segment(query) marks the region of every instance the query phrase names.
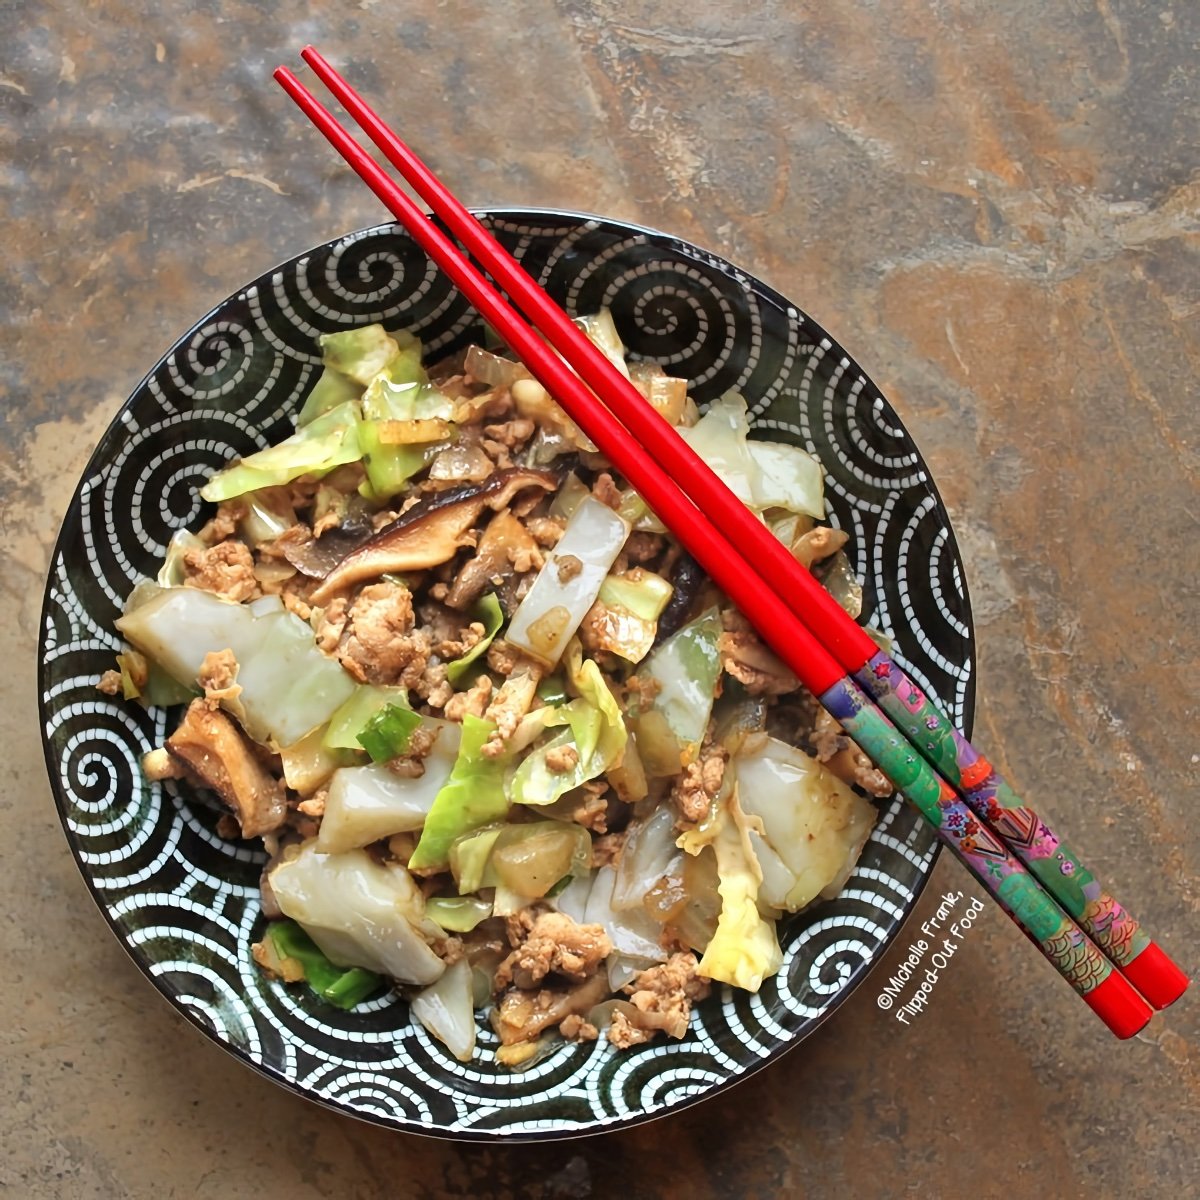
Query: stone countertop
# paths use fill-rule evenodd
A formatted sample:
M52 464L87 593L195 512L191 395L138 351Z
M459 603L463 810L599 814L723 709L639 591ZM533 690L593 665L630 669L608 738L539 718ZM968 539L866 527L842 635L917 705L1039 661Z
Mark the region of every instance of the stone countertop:
M1200 1042L1195 994L1126 1045L1114 1043L993 908L984 915L910 1028L876 1008L877 975L818 1033L776 1065L715 1100L627 1133L539 1147L460 1146L389 1133L322 1111L248 1072L163 1005L102 924L65 846L45 777L35 714L35 649L42 585L56 528L91 448L134 384L183 328L272 263L382 214L268 81L269 69L315 41L404 129L469 202L579 208L653 224L723 252L799 301L853 351L897 407L932 466L963 546L980 639L979 737L1018 786L1055 816L1169 950L1193 968L1199 876L1186 825L1196 784L1198 419L1200 9L1184 0L974 3L695 3L672 12L647 0L513 0L507 5L364 0L318 17L307 4L209 0L174 13L132 0L32 0L5 8L0 56L4 209L0 583L12 638L0 716L9 761L0 790L3 981L0 1188L20 1197L610 1197L1184 1196L1200 1169ZM919 913L965 877L943 857Z

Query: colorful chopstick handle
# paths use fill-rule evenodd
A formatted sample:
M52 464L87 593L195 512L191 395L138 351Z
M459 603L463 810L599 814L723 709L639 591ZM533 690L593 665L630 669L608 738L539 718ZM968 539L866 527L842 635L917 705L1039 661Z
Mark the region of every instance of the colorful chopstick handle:
M1188 986L1188 978L1147 936L1135 919L1102 886L1074 852L1018 795L926 694L884 651L878 652L854 677L936 771L963 795L971 812L988 824L1122 972L1156 1008L1164 1008L1178 998Z
M930 765L856 682L846 676L818 698L843 729L912 804L1033 941L1052 964L1119 1037L1128 1037L1144 1026L1153 1013L1083 932L990 829L969 810L961 797Z

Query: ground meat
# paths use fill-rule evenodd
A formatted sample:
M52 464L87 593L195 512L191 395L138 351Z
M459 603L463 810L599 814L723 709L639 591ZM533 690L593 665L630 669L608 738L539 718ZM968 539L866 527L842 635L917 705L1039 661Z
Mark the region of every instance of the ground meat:
M560 539L566 527L566 523L562 518L544 516L542 517L530 517L524 523L527 530L541 548L552 548Z
M238 670L238 663L231 649L206 653L196 680L205 693L205 702L214 708L219 707L222 701L235 700L241 693L243 689L236 681Z
M429 755L441 732L441 728L422 725L412 731L409 737L405 753L387 761L386 766L394 774L402 778L421 778L425 771L424 761Z
M463 657L479 643L486 634L485 626L479 622L472 623L456 631L454 636L446 636L439 640L434 639L433 652L445 661L453 661Z
M119 671L110 669L105 671L96 685L97 690L108 695L116 696L123 693L122 677Z
M296 807L297 811L307 816L318 818L324 815L328 792L328 788L322 788L311 796L299 802Z
M434 951L443 961L446 966L452 966L462 958L465 952L463 940L459 937L450 935L436 941L432 947Z
M331 655L335 652L344 632L349 616L349 602L345 596L334 597L323 611L316 633L316 642L321 650Z
M631 998L631 1003L642 1012L653 1015L671 1037L682 1038L687 1031L692 1003L705 999L710 992L710 982L697 975L698 962L693 952L674 953L667 962L641 972L624 990Z
M720 790L728 755L724 747L706 741L698 758L686 766L673 785L671 797L684 820L694 822L702 820L708 811L712 800Z
M413 688L419 697L425 701L431 708L442 709L454 695L454 689L446 677L446 665L442 663L434 663L426 666Z
M241 541L231 540L204 549L194 548L185 552L183 559L185 585L207 591L236 602L248 601L261 594L254 572L254 561L250 549Z
M662 688L661 682L652 676L643 677L634 673L625 682L625 701L627 707L645 708L651 704Z
M502 638L496 638L487 651L487 661L489 668L504 676L509 677L520 668L527 669L536 668L537 664L519 649L509 644Z
M461 722L467 714L477 717L483 717L492 693L493 684L489 676L481 675L473 686L466 691L457 693L445 704L444 709L446 718L453 721Z
M623 552L629 563L636 565L643 564L652 560L660 554L665 544L663 536L651 532L639 531L634 531L626 541Z
M557 577L560 583L565 583L577 577L583 571L583 563L577 556L568 554L555 557L555 561Z
M502 424L492 424L484 426L484 434L489 438L501 443L511 451L524 444L534 434L536 426L533 421L525 417L518 416Z
M844 782L860 787L871 795L878 797L889 797L894 790L893 784L849 738L830 714L822 708L817 711L815 726L809 739L817 759Z
M422 629L413 629L414 618L411 592L400 583L381 582L363 587L350 609L347 624L338 647L337 655L343 666L360 681L378 684L398 684L408 687L415 687L425 670L431 650L429 635Z
M743 684L751 695L782 695L796 690L800 685L797 677L758 637L741 614L731 609L722 613L725 630L717 640L722 669Z
M526 990L538 987L549 974L559 975L575 983L589 978L612 951L612 943L601 925L580 925L564 914L552 911L537 914L524 938L497 969L494 982L498 992L512 984Z
M596 1041L599 1034L598 1028L576 1013L568 1016L559 1026L559 1033L564 1039L572 1041Z
M236 534L239 522L246 516L247 510L245 502L241 500L234 500L220 503L215 514L202 528L197 535L200 540L211 546L230 538Z
M252 958L269 977L278 978L287 983L303 981L306 977L303 965L298 960L281 956L268 939L251 945Z
M578 750L573 746L569 745L556 747L546 750L545 759L547 769L552 772L562 774L573 770L579 762Z
M487 437L480 439L479 445L484 452L495 464L498 469L504 470L513 467L513 461L509 446L503 442Z
M611 475L607 472L602 472L597 477L592 488L592 494L598 500L614 510L618 508L622 502L623 498L621 491L616 485Z
M279 594L285 608L307 622L311 616L313 610L309 600L309 594L319 584L318 580L298 574L288 580Z
M487 718L495 723L496 731L482 749L484 756L497 757L505 751L507 740L512 736L523 717L530 711L542 673L541 667L518 670L509 676L494 697L485 714Z
M570 815L573 821L598 834L607 833L608 803L607 791L609 787L604 781L589 781L580 788L581 799Z
M617 1049L628 1049L636 1045L642 1044L652 1039L656 1031L652 1029L645 1029L631 1023L628 1017L620 1009L613 1012L606 1039Z

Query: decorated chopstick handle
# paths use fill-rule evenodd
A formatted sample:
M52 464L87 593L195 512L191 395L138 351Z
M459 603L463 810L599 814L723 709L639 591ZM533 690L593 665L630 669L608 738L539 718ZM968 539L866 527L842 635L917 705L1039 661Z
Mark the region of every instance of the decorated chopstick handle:
M1130 1037L1146 1024L1153 1012L1082 931L990 829L971 812L956 791L931 766L853 679L845 677L819 696L820 701L850 737L924 817L938 835L1026 933L1045 956L1118 1037Z
M1164 1008L1180 996L1189 983L1186 976L1147 936L1134 917L1104 889L1070 846L1055 833L1034 810L1028 807L987 759L980 754L927 694L882 650L854 675L857 681L925 759L953 787L960 791L973 815L985 821L1105 953L1156 1008Z

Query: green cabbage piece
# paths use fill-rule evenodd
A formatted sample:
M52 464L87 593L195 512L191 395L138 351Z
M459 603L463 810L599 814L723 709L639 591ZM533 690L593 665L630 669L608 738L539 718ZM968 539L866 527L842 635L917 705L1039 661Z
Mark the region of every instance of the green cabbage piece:
M628 740L628 733L621 710L594 661L583 659L578 639L570 644L567 654L568 672L579 698L560 706L545 721L550 728L566 724L567 728L527 755L513 775L509 793L515 802L536 807L552 804L567 792L594 778L620 763ZM568 771L552 771L546 763L550 752L568 746L576 749L576 764Z
M485 654L504 622L504 615L497 596L489 593L478 601L472 614L474 619L485 626L485 636L464 655L447 665L447 678L450 683L460 689L483 669L482 665L472 673L471 666Z
M456 896L454 897L433 897L426 901L426 916L443 929L455 933L467 933L492 914L492 905L487 901L475 896Z
M380 436L380 423L376 421L363 421L359 423L357 440L367 478L358 490L365 498L373 500L386 500L404 490L409 479L424 468L447 443L394 444L383 443Z
M401 352L401 339L410 352L415 350L419 365L420 345L412 335L389 335L379 323L364 327L322 335L319 339L325 366L351 379L364 388Z
M297 417L297 429L307 425L323 414L348 402L357 402L362 394L362 387L352 379L329 367L325 367L317 382L307 397Z
M648 758L643 742L643 726L646 742L657 745L667 740L667 731L674 735L679 753L687 754L701 743L708 725L720 670L718 642L722 629L720 613L715 606L672 635L646 661L639 674L657 680L661 686L650 707L638 716L638 742L644 758ZM667 774L680 770L677 756Z
M323 475L341 465L357 461L362 457L358 434L360 424L357 405L348 401L323 414L282 442L251 455L212 477L199 493L205 500L218 502L269 486L285 484L304 475Z
M448 855L449 868L454 878L460 894L465 895L478 891L481 887L497 885L494 875L488 876L488 868L491 851L505 826L497 825L489 828L478 829L456 838L450 848Z
M461 744L450 778L435 799L416 848L408 865L413 870L444 869L449 864L449 851L454 840L463 834L506 817L509 806L504 781L511 757L511 752L492 757L482 754L483 747L496 731L495 722L468 715L464 717Z

